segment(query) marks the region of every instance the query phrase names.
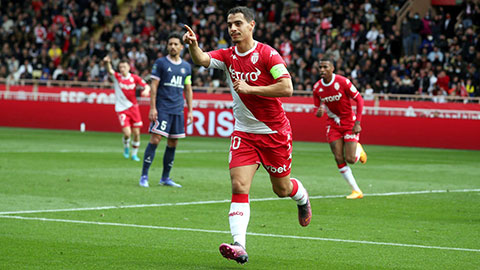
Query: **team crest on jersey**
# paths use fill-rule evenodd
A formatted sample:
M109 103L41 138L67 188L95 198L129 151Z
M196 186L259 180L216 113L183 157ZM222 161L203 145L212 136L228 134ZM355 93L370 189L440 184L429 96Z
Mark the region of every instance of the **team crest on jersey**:
M252 54L251 60L254 65L258 60L259 58L259 56L258 52L256 52Z
M337 82L335 82L334 86L335 90L337 90L338 91L340 87L339 83Z
M185 68L181 68L180 70L182 74L185 74L186 72Z

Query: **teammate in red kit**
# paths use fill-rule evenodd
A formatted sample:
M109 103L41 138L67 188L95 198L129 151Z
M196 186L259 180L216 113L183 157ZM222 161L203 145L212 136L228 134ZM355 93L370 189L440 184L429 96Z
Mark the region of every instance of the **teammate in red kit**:
M226 73L227 82L230 87L233 100L233 111L235 119L235 127L231 137L229 160L230 175L232 187L232 197L229 215L229 221L234 244L221 244L219 248L221 253L225 258L234 260L242 264L248 261L248 256L245 250L246 238L246 232L250 216L249 192L254 174L261 164L269 173L273 191L280 197L289 196L297 202L299 221L302 226L307 226L311 219L311 208L307 192L300 181L294 178L290 178L292 150L292 136L290 123L286 116L279 98L291 96L293 92L291 77L282 58L276 50L253 39L253 31L255 27L254 15L253 11L245 7L236 7L228 11L227 18L228 31L235 46L209 52L204 52L199 48L196 35L190 27L186 26L188 31L183 38L185 43L189 45L189 50L194 63L206 67L220 69Z
M358 143L361 130L361 120L364 102L362 97L350 80L342 76L333 73L334 69L333 62L329 59L325 58L320 60L319 65L319 72L321 79L315 83L313 90L314 104L317 109L316 114L317 117L322 117L326 111L328 117L326 129L328 142L337 164L339 171L345 179L352 189L352 193L345 198L349 199L358 199L363 198L363 194L358 186L350 168L347 163L353 164L357 162L366 163L367 156L360 143ZM357 113L352 112L351 99L355 100L357 105Z
M140 129L143 125L136 97L136 90L137 86L143 87L142 96L148 96L151 87L142 79L138 76L130 73L130 67L128 61L124 60L120 61L119 66L119 73L114 71L109 56L106 56L103 60L106 65L107 71L114 83L115 97L115 110L122 128L124 149L123 154L125 158L130 158L130 138L133 133L132 149L131 154L131 159L135 161L140 161L137 155L140 144Z

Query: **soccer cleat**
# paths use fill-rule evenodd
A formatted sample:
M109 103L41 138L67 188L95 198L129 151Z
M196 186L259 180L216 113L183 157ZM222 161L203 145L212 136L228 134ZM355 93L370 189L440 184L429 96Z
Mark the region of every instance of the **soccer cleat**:
M129 158L129 148L127 147L124 148L123 156L127 159Z
M170 178L165 178L167 179L161 179L159 183L160 185L169 186L180 188L182 187L181 185L176 183Z
M307 199L307 203L303 205L297 205L298 209L298 217L300 225L304 227L309 225L312 216L311 205L309 199Z
M349 195L345 197L348 199L359 199L363 198L363 193L360 191L355 191L355 190Z
M361 150L359 161L363 164L365 164L367 161L367 155L362 146L360 143L357 143L357 148L358 146Z
M248 255L246 251L243 246L236 242L233 244L228 244L224 243L220 245L219 250L222 256L230 260L230 259L234 260L238 263L240 264L244 264L249 261L248 260Z
M139 185L143 187L149 187L148 180L148 176L146 175L142 175L139 182Z
M132 155L131 159L134 161L135 161L139 162L140 160L140 158L136 155Z

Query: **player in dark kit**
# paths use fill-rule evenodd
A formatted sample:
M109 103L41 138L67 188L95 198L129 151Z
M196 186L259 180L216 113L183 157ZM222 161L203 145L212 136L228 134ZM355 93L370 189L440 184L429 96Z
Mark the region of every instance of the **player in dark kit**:
M361 120L364 102L362 97L350 80L340 75L333 73L334 69L332 61L327 58L320 60L319 69L321 80L315 83L313 91L314 102L317 117L322 117L326 111L328 116L327 125L327 140L334 155L339 171L352 189L352 193L345 198L350 199L359 199L363 197L363 193L358 186L350 168L347 163L353 164L357 162L366 163L367 159L367 155L358 141L361 130ZM350 100L355 100L357 105L357 114L353 112Z
M142 173L139 183L141 187L148 187L148 174L150 166L154 160L156 149L163 135L167 140L167 144L163 158L163 170L160 184L168 186L182 187L170 178L170 172L173 165L176 147L178 143L178 138L185 138L184 117L184 93L188 110L187 117L187 125L193 122L192 102L193 98L191 83L191 65L181 59L180 54L184 48L181 35L177 33L173 33L169 35L167 48L168 52L168 56L157 59L154 64L152 70L151 96L149 118L151 122L149 130L151 137L144 154Z

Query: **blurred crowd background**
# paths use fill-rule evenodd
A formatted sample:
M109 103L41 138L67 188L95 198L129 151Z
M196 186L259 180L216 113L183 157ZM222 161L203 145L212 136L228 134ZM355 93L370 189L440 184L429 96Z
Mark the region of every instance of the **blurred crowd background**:
M132 71L148 81L152 65L156 59L165 55L168 34L174 31L184 33L183 24L189 24L197 34L201 48L206 51L232 46L228 33L225 12L235 5L247 5L256 12L254 38L277 49L284 59L292 76L295 90L311 91L314 83L319 79L317 68L318 60L326 55L335 61L336 73L349 77L364 94L381 93L462 96L480 96L479 84L480 80L480 5L479 1L468 0L454 7L435 6L424 15L411 12L397 25L397 14L405 1L373 0L342 1L338 0L322 1L159 1L152 0L139 1L126 12L125 19L115 23L112 19L118 16L122 4L115 0L48 0L6 1L0 0L0 39L1 43L0 60L0 77L14 83L21 79L59 80L101 82L109 80L101 60L105 55L110 54L114 68L123 57L130 61ZM193 86L226 87L223 72L194 66ZM186 48L181 56L187 61L192 62Z

